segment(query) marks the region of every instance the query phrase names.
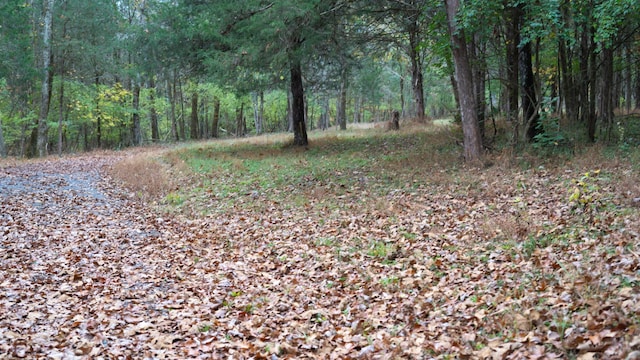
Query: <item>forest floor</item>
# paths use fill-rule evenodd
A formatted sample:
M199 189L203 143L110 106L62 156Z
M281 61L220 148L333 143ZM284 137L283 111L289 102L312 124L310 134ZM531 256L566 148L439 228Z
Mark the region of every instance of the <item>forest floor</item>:
M491 154L492 167L481 169L463 167L448 133L412 129L396 134L375 130L317 137L308 150L287 148L271 137L266 144L250 140L240 143L198 143L176 149L93 154L40 161L0 163L0 358L100 359L123 358L172 359L180 358L349 359L640 359L640 169L633 157L603 155L603 149L589 148L566 160L547 160Z

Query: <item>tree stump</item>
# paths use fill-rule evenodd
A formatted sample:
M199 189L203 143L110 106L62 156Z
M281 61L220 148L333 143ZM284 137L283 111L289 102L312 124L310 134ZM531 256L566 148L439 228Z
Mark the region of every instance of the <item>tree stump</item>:
M399 130L400 126L399 125L399 118L400 114L399 111L395 110L394 110L392 114L392 119L390 125L390 129L393 130Z

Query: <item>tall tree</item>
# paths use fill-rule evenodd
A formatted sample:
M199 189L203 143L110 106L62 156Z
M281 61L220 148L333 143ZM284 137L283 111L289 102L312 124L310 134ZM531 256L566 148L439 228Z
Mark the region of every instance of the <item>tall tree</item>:
M461 115L464 140L464 157L467 162L476 162L482 159L482 139L479 127L477 113L477 101L473 86L471 66L467 50L467 45L464 30L458 27L456 19L460 5L458 0L444 0L451 40L451 47L453 58L455 73L456 86L460 103L460 111Z
M39 157L43 157L47 155L48 136L48 127L47 120L51 98L53 73L52 64L52 51L51 44L53 15L55 0L45 0L43 12L43 27L42 60L43 75L41 95L40 112L39 111L37 138L37 149Z

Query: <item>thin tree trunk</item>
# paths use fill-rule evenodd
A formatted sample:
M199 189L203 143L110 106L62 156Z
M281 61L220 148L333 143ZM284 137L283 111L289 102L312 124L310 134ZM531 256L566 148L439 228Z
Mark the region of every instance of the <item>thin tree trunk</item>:
M347 107L347 72L343 69L341 76L340 88L338 101L337 122L339 125L341 130L346 130L347 128L346 105Z
M220 99L216 97L214 101L214 110L212 124L212 137L216 138L219 136L218 131L220 115Z
M140 100L140 85L137 81L133 88L133 96L132 100L133 112L132 116L133 132L133 145L138 146L142 143L142 136L141 129L139 108Z
M604 126L606 130L605 135L608 142L612 139L610 138L613 124L614 114L614 95L613 90L614 64L614 57L613 50L609 47L604 47L602 51L602 77L600 95L601 103L600 108L601 122Z
M532 59L531 42L528 42L521 46L519 57L521 86L522 97L521 101L523 109L523 116L524 134L528 142L532 141L539 131L538 126L539 121L537 97L535 86L535 82L532 65Z
M7 152L3 133L2 118L0 118L0 157L4 158L7 157Z
M291 92L290 88L287 92L287 115L286 113L287 131L289 132L293 132L293 104Z
M507 97L507 120L516 124L518 118L519 108L518 100L519 90L518 51L518 46L520 42L520 8L513 6L507 9L507 23L506 46Z
M261 99L263 99L263 93L261 90L260 93L256 92L251 92L252 99L252 103L254 115L254 124L256 132L256 135L260 135L262 132L262 112L261 108L262 104Z
M305 120L304 97L304 92L302 74L302 68L300 62L297 60L293 60L291 64L291 80L290 88L291 86L292 104L291 108L292 112L292 121L294 136L294 144L298 146L308 146L308 141Z
M482 140L478 124L477 111L477 102L473 87L471 66L467 51L467 46L463 29L458 29L456 23L456 16L459 6L459 0L444 0L447 15L449 32L451 38L452 50L457 87L459 95L464 143L464 157L467 162L476 162L482 160Z
M63 146L63 133L64 111L64 77L62 73L60 77L59 100L59 111L58 128L57 135L58 141L57 150L58 156L62 156Z
M152 142L158 142L160 139L159 131L158 116L156 108L156 86L154 76L152 75L149 80L149 92L150 112L151 134Z
M177 75L177 71L174 71L174 84L173 88L174 92L174 98L176 102L179 95L180 103L180 113L179 122L180 138L186 141L186 133L185 128L186 128L184 112L184 100L181 81ZM178 93L179 88L179 94Z
M166 80L167 86L167 94L169 98L170 105L171 129L171 136L173 141L179 141L178 133L178 129L176 116L175 91L175 82L172 87L171 81L168 79Z
M239 107L236 110L236 137L243 137L244 135L244 124L243 120L244 116L244 105L242 102Z
M259 108L259 119L260 133L262 133L263 132L265 116L264 107L265 103L264 98L264 91L260 91L259 102L260 103Z
M414 99L414 114L419 121L425 121L425 109L423 83L422 64L419 48L420 43L419 32L419 25L416 21L411 24L409 31L409 53L411 65L412 83L412 87Z
M43 59L43 66L44 74L43 78L39 118L38 119L37 144L38 157L43 157L47 155L48 129L47 119L49 110L51 95L51 84L53 76L51 43L52 37L52 28L53 8L55 4L55 0L46 0L44 3L44 16L43 49L42 55Z
M191 103L190 126L190 136L193 141L199 138L199 134L198 129L199 131L198 110L198 94L194 91L191 98Z

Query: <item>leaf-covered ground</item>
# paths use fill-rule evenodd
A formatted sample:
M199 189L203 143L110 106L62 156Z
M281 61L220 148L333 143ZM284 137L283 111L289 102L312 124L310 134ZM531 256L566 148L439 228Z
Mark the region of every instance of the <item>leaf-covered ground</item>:
M241 177L233 179L215 169L193 173L174 165L174 176L190 183L164 198L165 208L143 206L136 191L122 189L102 171L117 159L113 155L94 156L5 165L0 171L0 358L113 358L420 359L637 359L640 355L640 260L637 171L632 163L620 161L585 166L578 163L556 168L536 166L521 171L499 167L484 169L427 169L404 180L402 166L389 170L402 180L386 187L387 177L349 168L334 168L332 176L314 174L284 185L279 194L266 184L250 184L256 190L221 194L211 183L242 181Z

